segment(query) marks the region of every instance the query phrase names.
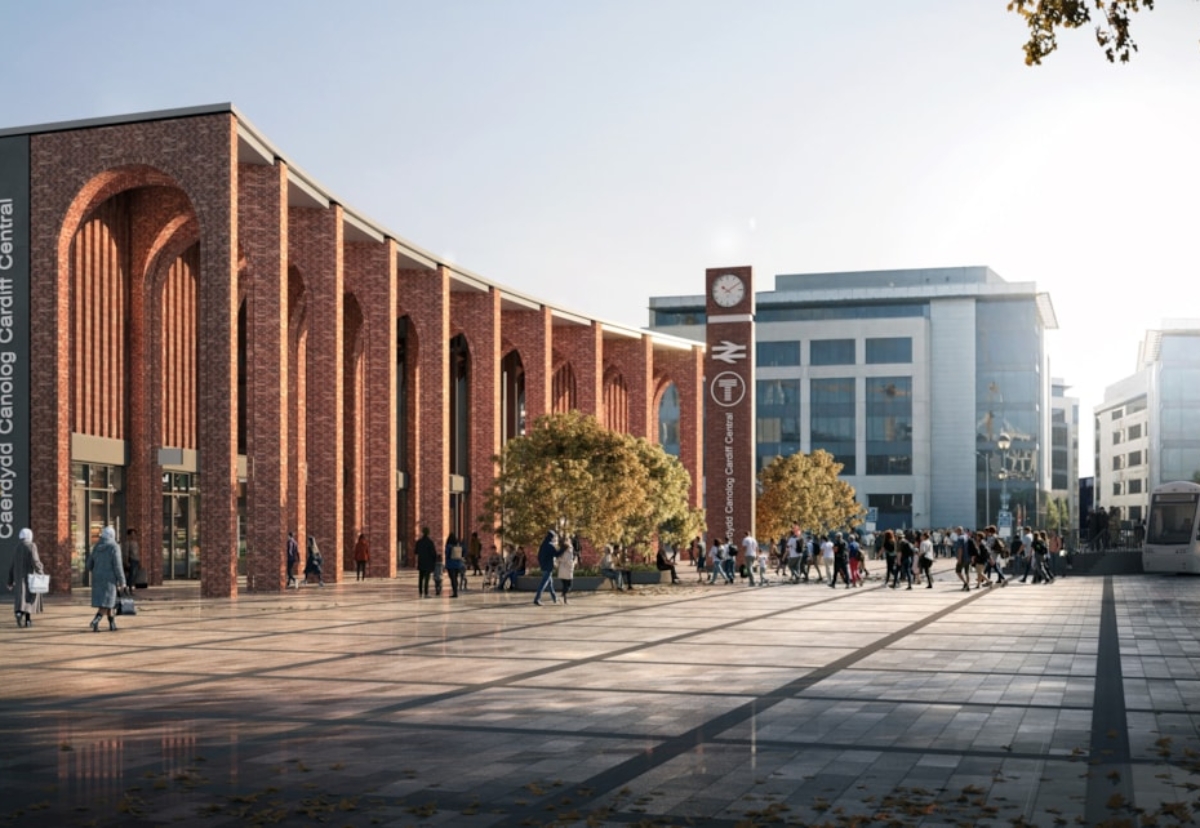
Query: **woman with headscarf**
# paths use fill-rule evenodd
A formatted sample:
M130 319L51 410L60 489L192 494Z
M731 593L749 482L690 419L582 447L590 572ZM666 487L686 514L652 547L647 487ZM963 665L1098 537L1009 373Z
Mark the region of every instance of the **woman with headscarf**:
M93 632L98 632L100 620L107 617L109 629L113 631L118 630L113 612L118 599L118 591L124 588L126 584L122 562L120 549L115 540L115 532L112 526L105 526L101 532L100 538L89 555L86 569L91 572L91 604L97 611L90 625Z
M32 573L44 574L43 564L40 560L31 529L25 528L19 532L19 540L8 575L8 589L15 590L14 603L14 610L18 627L32 627L31 614L42 611L41 595L29 592L28 575Z

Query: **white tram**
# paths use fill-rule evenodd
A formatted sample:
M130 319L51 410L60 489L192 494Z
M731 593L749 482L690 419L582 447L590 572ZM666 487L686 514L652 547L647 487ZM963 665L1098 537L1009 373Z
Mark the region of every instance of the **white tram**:
M1174 482L1161 485L1153 491L1142 554L1144 571L1148 573L1200 573L1200 485L1189 482Z

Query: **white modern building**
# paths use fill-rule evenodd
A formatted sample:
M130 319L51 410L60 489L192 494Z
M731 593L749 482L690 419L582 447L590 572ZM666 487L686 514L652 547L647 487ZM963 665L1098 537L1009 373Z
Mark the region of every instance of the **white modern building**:
M1200 320L1165 320L1160 329L1148 331L1139 347L1136 372L1105 389L1104 402L1095 408L1096 500L1105 510L1117 509L1121 520L1135 525L1145 517L1151 490L1164 482L1200 479Z
M1068 387L1063 379L1051 378L1051 450L1050 495L1054 500L1064 503L1067 507L1066 530L1073 531L1079 524L1079 398L1067 395Z
M878 528L998 524L1003 509L1017 522L1035 521L1050 478L1050 388L1043 332L1058 327L1050 298L1033 283L1007 282L988 267L968 267L778 275L774 290L756 294L758 467L778 455L826 449L843 465L842 477L854 486L863 505L876 510ZM652 297L650 328L704 340L704 296Z

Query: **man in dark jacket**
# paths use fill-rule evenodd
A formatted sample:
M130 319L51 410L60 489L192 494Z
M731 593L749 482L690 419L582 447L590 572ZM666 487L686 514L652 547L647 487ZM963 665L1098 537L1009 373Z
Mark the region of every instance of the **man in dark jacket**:
M299 562L299 548L293 532L289 532L287 541L286 552L287 578L287 588L295 587L299 589L299 585L296 575L296 568Z
M437 548L430 536L430 530L428 526L422 528L422 535L415 545L415 550L418 572L418 581L419 597L429 597L429 585L437 560Z
M544 590L549 586L549 595L556 604L558 600L553 581L556 558L560 553L557 547L557 535L552 529L547 534L538 550L538 564L542 574L542 578L534 600L535 605L541 606L541 597Z

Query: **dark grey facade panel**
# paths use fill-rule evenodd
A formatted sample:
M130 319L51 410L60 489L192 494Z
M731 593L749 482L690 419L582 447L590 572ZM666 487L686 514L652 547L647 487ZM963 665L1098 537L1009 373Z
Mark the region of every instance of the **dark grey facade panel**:
M0 138L0 577L6 577L19 531L29 525L30 515L30 342L30 140L28 134Z

